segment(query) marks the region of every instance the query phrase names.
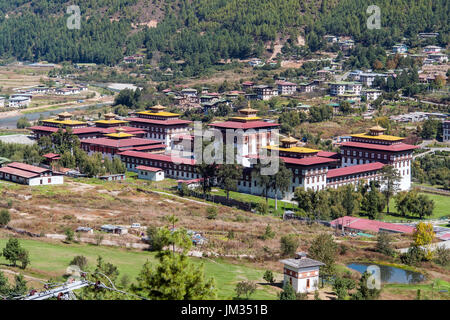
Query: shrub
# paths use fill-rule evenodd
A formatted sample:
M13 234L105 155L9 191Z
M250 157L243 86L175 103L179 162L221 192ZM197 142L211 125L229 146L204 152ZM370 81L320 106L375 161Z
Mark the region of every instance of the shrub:
M409 248L408 251L400 256L402 263L409 265L415 265L417 264L425 259L425 251L419 247L415 246Z
M66 237L66 241L70 241L69 242L74 240L74 231L68 228L69 229L66 229L64 233Z
M450 261L450 249L446 248L442 246L440 246L436 248L435 253L435 262L443 266L448 266Z
M290 283L286 281L283 285L283 290L280 294L279 292L279 300L295 300L297 299L295 291Z
M377 242L376 247L377 251L386 255L391 256L393 255L395 251L394 250L391 244L392 238L388 233L384 232L380 232L377 237Z
M208 214L207 219L216 219L217 215L217 207L213 206L211 206L207 208L207 212Z
M248 300L251 295L256 291L256 285L254 282L250 281L242 281L237 283L235 290L238 299L241 299L241 296L244 295L247 300Z
M290 235L285 235L281 237L280 242L280 247L281 253L283 256L294 255L298 246L298 241L296 236L292 234L288 234Z
M79 256L75 256L69 264L70 265L74 265L78 266L81 270L86 270L88 263L87 258L81 255Z
M261 239L265 240L269 239L273 239L275 236L275 232L271 229L270 225L267 225L264 233L261 237Z
M0 212L0 227L6 226L10 221L10 215L8 210L4 209L3 208Z
M269 210L269 209L268 205L264 202L260 203L258 203L256 207L256 212L259 214L263 215L267 215Z
M274 276L272 271L270 270L266 270L263 276L263 279L269 283L274 283Z

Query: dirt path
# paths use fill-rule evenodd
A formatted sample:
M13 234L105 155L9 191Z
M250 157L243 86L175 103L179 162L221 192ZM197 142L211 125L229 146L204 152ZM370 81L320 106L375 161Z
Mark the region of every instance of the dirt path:
M17 275L22 274L24 278L29 279L35 281L41 282L44 280L39 278L38 278L23 274L23 273L16 272L8 269L0 269L0 272L6 273L14 275Z

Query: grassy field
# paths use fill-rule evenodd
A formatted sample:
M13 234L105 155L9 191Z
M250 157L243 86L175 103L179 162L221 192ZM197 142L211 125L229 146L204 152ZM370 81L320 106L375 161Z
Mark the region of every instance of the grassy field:
M450 283L441 279L437 279L432 282L434 283L424 284L387 284L383 285L383 291L388 294L390 293L401 296L408 296L412 297L417 295L417 291L420 290L421 292L421 300L427 300L431 299L438 300L448 300L450 297L449 290L450 292Z
M438 219L445 216L450 216L450 196L438 195L434 194L422 193L434 201L434 209L432 217L425 217L428 219ZM385 215L382 220L391 221L396 221L415 220L419 220L418 217L409 216L405 218L406 217L401 217L397 215L397 211L395 207L395 200L391 198L390 205L390 211L391 215Z
M86 257L91 269L95 266L97 256L101 255L106 262L110 262L118 267L120 273L119 277L126 274L132 279L135 279L146 261L155 262L155 254L150 252L130 250L111 247L80 244L66 244L54 242L49 242L33 240L20 240L23 247L29 250L31 263L26 273L36 277L47 279L51 277L58 277L62 276L73 257L77 255L82 255ZM240 281L248 279L261 283L265 282L262 278L264 271L241 265L235 265L219 259L191 258L194 263L204 263L205 273L207 277L214 277L218 288L218 297L221 299L231 299L234 295L235 284ZM252 297L254 299L276 299L276 289L270 286L258 286L258 289ZM0 239L0 248L4 247L8 240L7 239ZM0 257L0 268L2 268L6 262L3 257ZM281 275L277 275L279 279Z

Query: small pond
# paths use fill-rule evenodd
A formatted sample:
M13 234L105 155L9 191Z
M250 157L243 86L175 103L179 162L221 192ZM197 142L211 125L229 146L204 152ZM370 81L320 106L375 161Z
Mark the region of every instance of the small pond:
M426 279L423 274L417 272L409 271L394 267L374 264L362 263L352 263L347 265L348 268L355 270L361 273L364 273L369 265L375 265L380 268L381 282L384 283L388 283L411 284L418 283Z

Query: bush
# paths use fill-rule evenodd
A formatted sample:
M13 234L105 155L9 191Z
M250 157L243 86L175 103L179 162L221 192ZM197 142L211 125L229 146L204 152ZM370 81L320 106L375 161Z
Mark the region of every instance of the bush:
M241 299L241 296L244 295L247 300L248 300L251 295L256 291L256 284L251 281L242 281L237 283L235 290L238 299Z
M446 248L442 246L440 246L436 248L435 253L435 259L434 257L435 262L443 266L448 266L450 261L450 249Z
M285 235L281 237L280 242L280 246L281 254L284 256L294 255L297 249L298 245L298 241L296 236L292 234L288 234L290 235Z
M393 256L395 251L394 250L391 244L392 240L392 238L388 233L384 232L380 232L377 237L377 242L376 247L377 251L384 254L389 256Z
M81 255L79 256L75 256L69 264L70 265L74 265L78 266L81 270L86 270L88 263L87 258Z
M8 210L4 209L3 208L0 212L0 227L6 226L10 221L10 215Z
M217 207L213 206L209 206L207 209L207 213L208 213L207 219L216 219L217 215Z
M347 252L349 248L348 246L344 244L340 244L339 249L340 256L341 255L345 255Z
M262 203L258 203L256 207L256 212L259 214L263 215L267 215L268 213L269 208L267 204L268 203L263 202Z
M272 271L270 270L266 270L263 276L263 279L269 283L274 283L274 276Z
M297 297L295 292L292 286L289 282L286 281L283 286L283 290L279 295L279 300L297 300Z
M22 117L18 119L17 124L17 128L19 129L23 129L31 126L30 122L29 121L26 117Z
M74 231L68 228L69 229L66 229L64 233L66 237L66 241L70 241L69 242L74 240Z
M270 225L267 225L264 233L261 237L261 239L265 240L269 239L273 239L275 236L275 232L271 229Z
M400 256L402 263L409 265L415 265L417 264L425 259L425 251L419 247L415 246L409 248L408 251Z

